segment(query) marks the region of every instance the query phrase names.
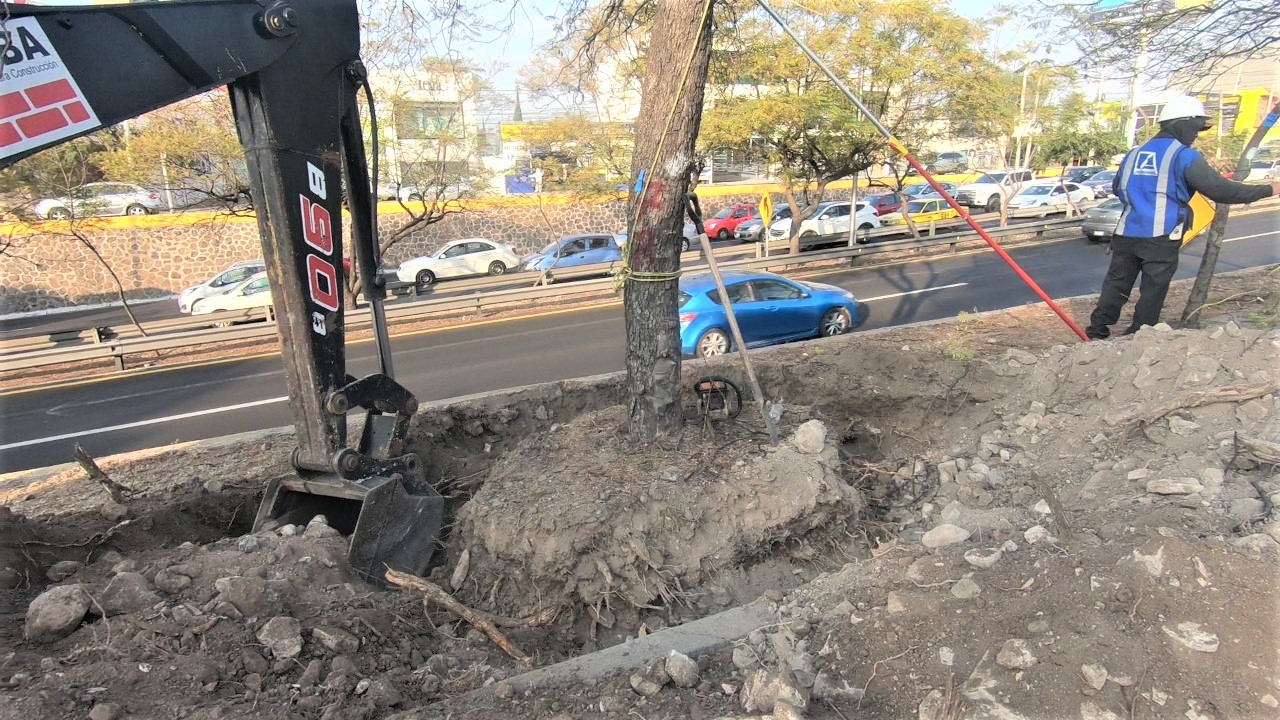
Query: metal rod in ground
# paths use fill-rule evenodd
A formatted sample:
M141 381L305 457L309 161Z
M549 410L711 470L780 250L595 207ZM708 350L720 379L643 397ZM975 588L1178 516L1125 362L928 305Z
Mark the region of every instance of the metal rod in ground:
M756 376L736 319L737 318L718 267L718 263L703 224L696 194L690 192L687 197L686 207L698 233L700 245L715 283L720 303L725 311L733 341L742 362L758 408L770 438L771 445L778 445L778 435L773 419L766 405L765 398Z
M833 83L840 92L857 107L885 138L892 149L902 155L921 176L997 254L1080 339L1088 341L1087 335L1044 291L971 216L966 208L960 205L926 170L897 138L883 124L817 55L806 43L797 36L771 6L764 0L757 0L758 4L798 46L802 51Z

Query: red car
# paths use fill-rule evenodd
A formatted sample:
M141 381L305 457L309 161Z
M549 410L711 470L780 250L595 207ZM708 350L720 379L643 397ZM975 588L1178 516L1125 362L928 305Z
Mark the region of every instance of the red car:
M712 239L725 240L731 238L739 225L757 217L757 206L753 204L736 204L723 209L712 218L705 222L705 227L708 238Z
M903 196L897 193L890 192L867 196L863 199L869 206L875 209L877 216L881 216L891 213L896 212L901 209L903 202Z

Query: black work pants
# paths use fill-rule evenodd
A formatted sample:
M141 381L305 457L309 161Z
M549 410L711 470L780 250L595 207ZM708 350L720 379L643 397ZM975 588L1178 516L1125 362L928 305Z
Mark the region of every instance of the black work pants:
M1143 326L1157 324L1172 279L1176 271L1181 247L1180 243L1165 236L1154 238L1137 238L1116 235L1111 240L1112 256L1097 304L1091 315L1086 334L1091 339L1107 339L1110 335L1110 326L1116 323L1139 275L1141 273L1140 297L1136 305L1132 322L1124 334L1131 334Z

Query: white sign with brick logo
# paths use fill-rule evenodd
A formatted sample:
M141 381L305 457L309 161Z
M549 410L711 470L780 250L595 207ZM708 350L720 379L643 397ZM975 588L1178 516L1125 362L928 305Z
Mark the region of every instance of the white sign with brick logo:
M6 157L96 128L100 125L97 116L35 18L10 18L5 24L6 37L3 46L3 74L0 78L0 156Z

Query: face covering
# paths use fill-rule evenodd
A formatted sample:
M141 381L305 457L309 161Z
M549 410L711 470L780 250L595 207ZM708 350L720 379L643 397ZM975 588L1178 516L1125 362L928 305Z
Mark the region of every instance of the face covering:
M1161 124L1161 132L1170 135L1184 145L1191 146L1200 132L1205 129L1205 120L1201 118L1182 118L1170 121Z

